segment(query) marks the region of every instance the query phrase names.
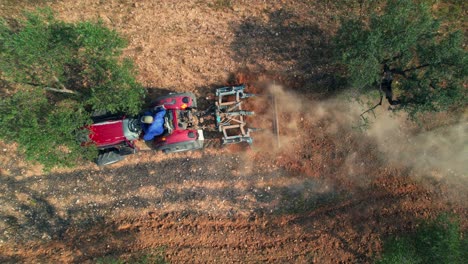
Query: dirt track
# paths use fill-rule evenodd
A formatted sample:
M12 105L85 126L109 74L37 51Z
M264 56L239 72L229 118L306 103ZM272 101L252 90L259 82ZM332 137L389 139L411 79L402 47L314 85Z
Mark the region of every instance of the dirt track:
M263 84L273 80L283 85L280 117L283 148L275 149L268 131L257 136L255 145L250 149L236 147L167 155L144 151L120 163L102 169L88 163L77 169L57 169L45 174L39 168L28 165L14 152L14 146L1 143L0 172L0 244L0 262L93 262L104 256L127 257L149 249L163 249L166 259L172 262L200 262L227 263L232 262L369 263L381 249L382 241L387 235L406 232L414 228L420 220L435 217L439 212L451 211L461 216L462 224L466 229L466 171L461 171L461 184L439 167L428 169L441 176L437 178L410 165L388 157L375 137L352 129L355 108L332 98L340 88L340 81L333 77L333 69L328 60L331 54L329 39L336 26L334 18L338 11L331 5L298 1L241 1L228 5L195 1L93 1L82 0L50 3L62 19L71 21L100 18L127 37L130 45L125 54L135 59L139 72L139 80L148 87L150 99L169 91L192 91L201 96L231 81L248 82L252 91L263 93L266 89ZM261 116L256 125L269 126L271 114L261 100L250 105ZM412 128L403 129L404 138L411 137Z
M4 260L17 261L43 260L50 261L80 262L108 255L124 257L146 249L164 247L167 259L176 262L196 261L223 262L291 261L304 262L367 262L380 250L382 237L412 229L419 220L448 209L442 183L433 190L427 190L408 178L403 169L378 169L371 183L359 188L344 179L320 179L304 176L292 176L287 170L262 168L245 175L237 173L239 155L227 153L214 153L187 160L188 156L172 157L158 163L140 162L119 167L32 177L16 181L9 177L4 179L2 211L10 214L10 220L16 218L16 223L10 225L8 238L9 244L3 244ZM195 172L179 175L172 171L175 165ZM453 211L466 215L466 207L451 205ZM216 171L199 171L199 167L208 165ZM330 184L339 185L342 180L344 186L326 187ZM9 246L18 245L14 250Z

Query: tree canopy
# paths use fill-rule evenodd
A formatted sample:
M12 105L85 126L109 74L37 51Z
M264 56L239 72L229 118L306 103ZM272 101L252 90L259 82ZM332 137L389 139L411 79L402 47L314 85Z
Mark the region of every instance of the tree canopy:
M51 9L40 9L25 14L25 20L11 21L0 20L0 77L10 84L9 96L0 100L0 137L5 140L18 142L28 159L39 161L47 167L58 165L72 165L78 157L92 157L89 149L79 147L75 133L84 125L91 122L90 113L94 111L121 112L129 114L136 114L140 111L143 101L144 89L135 79L135 72L130 60L121 58L122 49L126 47L126 41L115 31L107 28L100 22L89 22L68 23L56 19Z
M374 90L381 84L385 67L391 73L393 80L393 89L400 105L399 108L408 112L413 116L425 111L442 111L452 107L465 106L467 102L466 85L466 77L468 72L467 59L467 54L463 47L463 34L459 31L453 31L441 30L441 22L434 18L429 7L422 3L416 3L411 0L388 0L383 9L373 11L367 19L361 18L349 18L341 20L341 26L335 38L335 42L340 62L346 66L349 79L354 87L364 92Z

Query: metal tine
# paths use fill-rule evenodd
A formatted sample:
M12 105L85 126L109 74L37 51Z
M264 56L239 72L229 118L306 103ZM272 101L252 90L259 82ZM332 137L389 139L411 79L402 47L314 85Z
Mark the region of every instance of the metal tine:
M241 94L243 95L239 98L244 99L252 97L256 97L258 96L257 94L243 93Z
M246 142L252 144L253 140L249 133L254 131L258 131L260 129L254 128L246 128L244 131L244 126L247 124L243 117L246 116L254 115L254 111L247 111L242 109L242 103L241 99L244 99L257 96L256 94L244 93L245 85L241 85L239 86L235 86L225 87L217 89L216 93L218 100L216 105L217 109L216 113L219 127L219 131L223 131L223 144L228 144ZM240 128L239 134L230 136L227 136L226 131L234 128ZM226 96L235 96L235 99L224 102L221 100Z

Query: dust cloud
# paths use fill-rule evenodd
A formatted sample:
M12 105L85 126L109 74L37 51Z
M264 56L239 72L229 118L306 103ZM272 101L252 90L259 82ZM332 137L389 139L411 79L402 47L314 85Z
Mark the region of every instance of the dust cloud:
M317 101L309 99L279 85L269 85L263 91L264 96L248 106L256 111L255 126L263 128L262 132L254 135L255 141L255 148L262 151L267 151L273 154L280 154L285 152L294 151L290 149L297 147L295 143L301 140L305 143L306 141L310 140L312 136L320 138L327 134L341 134L340 129L344 124L351 124L352 118L358 116L358 112L347 105L337 100ZM278 130L275 129L275 118L278 122ZM313 135L309 134L313 131Z
M411 175L428 177L437 180L442 180L466 186L468 166L467 122L465 118L454 124L433 130L425 131L412 122L402 113L392 113L383 106L376 110L377 119L373 120L368 130L363 132L354 128L364 110L361 105L338 97L321 101L310 99L278 85L269 85L261 92L266 95L250 104L249 108L257 111L257 116L255 126L265 128L262 132L254 134L254 150L269 157L273 164L294 172L318 178L333 176L342 179L346 177L358 177L361 184L370 181L375 171L381 167L406 167L411 169ZM279 118L279 143L273 128L275 115ZM276 99L276 110L272 101Z
M426 176L430 176L437 180L443 180L451 182L465 182L465 187L468 179L468 124L466 115L459 120L450 125L441 127L427 131L410 122L404 115L394 116L382 111L378 116L378 118L366 132L368 136L375 139L380 151L384 153L389 162L402 164L412 167L417 174Z

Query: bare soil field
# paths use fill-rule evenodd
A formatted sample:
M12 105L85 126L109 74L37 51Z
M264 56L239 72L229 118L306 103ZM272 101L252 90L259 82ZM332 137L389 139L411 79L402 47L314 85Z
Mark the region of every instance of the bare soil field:
M336 16L345 11L326 1L236 1L66 0L62 1L39 1L41 6L50 6L66 21L99 20L126 36L130 44L123 54L134 59L139 72L138 78L148 89L149 101L170 91L192 91L202 98L218 87L231 83L247 82L250 91L265 95L273 94L278 98L280 127L280 147L271 133L272 114L267 97L259 97L246 105L257 112L257 118L251 120L252 124L265 129L254 136L254 146L211 147L201 151L166 155L150 151L140 152L122 162L103 168L88 163L73 169L54 169L47 173L23 160L13 143L0 142L0 263L94 263L106 258L128 259L135 255L157 251L170 263L250 263L254 262L295 263L371 263L381 250L385 237L412 231L422 220L433 218L443 211L459 215L463 230L467 228L467 190L466 115L460 121L438 115L427 127L418 127L401 116L392 116L384 109L379 110L379 120L366 132L353 128L359 115L359 107L340 97L342 82L333 73L338 70L330 62L332 51L330 40L337 26ZM0 15L15 18L22 9L34 8L35 4L28 0L17 4L7 1L0 6ZM358 7L351 7L345 12L358 12Z

